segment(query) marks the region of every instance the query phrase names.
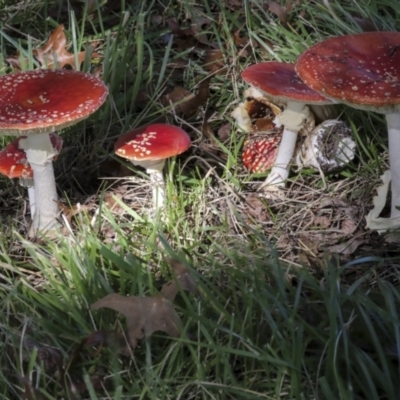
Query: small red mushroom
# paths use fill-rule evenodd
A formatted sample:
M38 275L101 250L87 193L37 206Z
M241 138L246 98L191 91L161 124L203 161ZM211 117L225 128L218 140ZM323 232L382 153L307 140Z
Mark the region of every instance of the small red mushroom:
M181 154L189 148L191 144L190 138L184 130L176 126L166 124L158 123L139 127L121 136L115 144L114 149L116 154L131 161L134 164L145 168L153 184L153 199L156 209L162 207L164 200L164 180L162 172L165 162L167 158Z
M55 152L50 140L49 133L72 125L86 118L100 107L104 102L108 93L108 89L101 80L89 74L68 70L36 70L0 76L0 134L5 135L27 136L19 141L19 147L26 152L27 160L34 172L34 180L36 211L33 219L31 235L38 231L45 231L54 230L57 225L56 218L59 211L57 201L57 194L52 163Z

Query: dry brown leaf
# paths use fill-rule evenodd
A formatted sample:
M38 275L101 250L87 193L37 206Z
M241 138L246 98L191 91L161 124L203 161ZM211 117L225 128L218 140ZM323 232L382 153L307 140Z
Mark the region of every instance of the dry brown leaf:
M74 54L67 51L67 40L64 31L64 26L60 24L50 36L46 44L32 51L33 56L40 62L41 66L48 68L62 68L68 65L74 69L76 68L75 59ZM18 52L6 59L14 68L19 70L21 69L20 54ZM81 65L86 56L86 51L82 51L77 54L78 64ZM99 57L98 53L93 52L90 57L94 58Z
M103 199L103 203L108 207L111 212L118 214L123 214L125 210L124 209L121 205L116 199L122 200L122 194L114 192L106 192L104 195Z
M269 5L268 10L269 11L277 16L283 26L287 26L288 19L288 15L292 8L290 3L292 2L288 1L286 7L281 6L280 4L274 1L270 0L268 4Z
M323 228L328 228L331 224L331 220L329 217L325 216L316 216L313 220L313 225L316 226Z
M160 293L152 296L146 297L135 296L127 297L115 293L106 296L95 303L90 307L94 310L102 308L109 308L121 313L126 317L127 333L132 348L136 348L138 339L149 336L156 331L162 331L173 337L180 337L182 323L180 318L176 312L172 303L180 289L189 291L198 294L198 290L194 280L184 265L172 259L168 259L172 269L175 279L164 285ZM108 337L105 341L111 339Z
M148 297L141 297L137 296L127 297L114 293L99 300L90 307L94 310L102 308L109 308L121 313L126 317L127 331L130 344L134 349L137 345L137 340L148 336L157 331L162 331L173 337L179 337L181 325L181 321L171 302L159 294Z
M328 247L328 251L332 253L337 253L341 255L350 255L354 253L361 244L365 243L365 239L357 239L353 238L341 244L340 244Z
M341 224L341 229L344 234L348 235L354 233L357 228L358 224L354 220L350 219L345 219Z
M232 124L229 122L224 124L218 129L217 134L219 139L223 141L227 139L231 136L232 130Z
M207 100L209 98L210 92L209 86L210 78L207 78L199 83L199 89L197 94L195 95L180 86L176 86L171 92L161 97L161 102L165 107L172 106L172 107L176 113L181 114L188 118L196 114L199 109Z
M87 211L91 209L91 206L87 205L82 205L79 203L75 204L77 205L68 206L62 203L63 202L58 202L59 207L62 213L68 222L69 223L71 223L72 217L82 212L83 212Z
M62 68L67 65L71 66L74 70L76 68L75 59L75 54L67 52L67 40L64 31L64 25L59 25L49 38L45 45L40 48L33 50L33 54L44 67L51 68L55 68L58 62L58 67ZM86 51L82 51L77 54L78 64L81 65L86 56ZM91 53L92 58L100 56L96 53Z
M265 201L262 200L257 193L250 193L246 198L246 202L247 206L246 208L246 212L258 222L264 222L270 220L270 218L265 205Z
M195 281L191 274L184 265L180 262L171 258L165 259L171 267L174 279L168 282L162 286L160 293L167 299L173 301L180 289L190 292L197 296L200 294Z
M223 74L226 70L223 54L221 50L217 49L209 49L205 51L204 56L204 68L209 72L213 74Z

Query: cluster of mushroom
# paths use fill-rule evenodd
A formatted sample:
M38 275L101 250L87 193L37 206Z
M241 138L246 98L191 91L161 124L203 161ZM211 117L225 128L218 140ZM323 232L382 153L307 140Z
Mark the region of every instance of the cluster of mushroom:
M272 169L261 189L271 197L283 196L282 188L289 174L290 165L295 154L295 162L299 168L306 166L318 169L321 174L337 170L354 158L356 145L352 137L350 128L342 121L327 118L334 113L332 102L304 84L296 73L294 64L278 62L265 62L248 67L242 74L243 79L252 87L244 93L246 101L242 103L233 111L232 115L246 132L250 132L250 137L245 143L242 157L245 166L252 172L262 172ZM253 110L250 108L255 108L256 125L260 120L260 106L253 107L255 101L271 108L274 118L267 118L271 126L261 123L261 130L256 126L256 137L253 139L254 127L251 123ZM316 118L323 121L319 126L315 127ZM303 138L299 147L298 134Z
M86 118L98 109L104 102L108 94L107 86L99 79L89 74L70 70L49 70L45 69L11 74L0 77L0 135L19 136L0 152L0 173L10 178L20 178L20 183L28 189L32 220L29 236L35 236L38 232L45 234L56 231L60 225L57 219L60 212L53 168L52 163L61 150L63 140L53 132L58 131ZM115 145L116 154L129 159L136 165L144 166L150 175L153 184L154 202L159 209L163 204L164 196L162 169L166 158L179 154L190 146L190 139L186 132L177 127L165 124L153 124L138 128L122 136Z
M388 126L390 170L385 172L382 177L384 184L378 191L378 195L374 199L374 209L367 215L367 227L381 232L400 227L400 66L400 32L368 32L359 34L330 38L311 47L301 55L293 68L297 80L289 79L296 95L292 92L286 96L274 88L278 77L276 70L276 63L262 63L263 67L252 66L243 72L243 79L258 89L269 98L275 96L279 101L287 101L285 111L277 117L277 123L285 126L278 154L270 175L267 179L266 185L282 184L287 177L289 164L292 158L297 133L309 114L304 104L316 104L342 103L360 109L385 114ZM380 218L379 215L384 206L390 183L391 181L391 218ZM268 64L272 65L268 73L263 72ZM285 146L287 136L290 147ZM251 75L252 71L256 71L255 78ZM351 153L346 151L347 158Z

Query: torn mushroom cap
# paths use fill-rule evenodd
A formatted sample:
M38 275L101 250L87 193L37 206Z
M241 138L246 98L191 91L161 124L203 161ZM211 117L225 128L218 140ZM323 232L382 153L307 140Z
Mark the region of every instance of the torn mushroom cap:
M121 136L115 144L114 149L116 154L129 160L139 165L141 161L153 161L165 159L182 153L190 147L191 141L187 133L182 129L176 126L158 123L140 127Z
M294 64L272 61L255 64L245 69L242 73L242 78L245 82L259 90L271 99L285 102L290 101L295 101L310 104L329 104L332 102L309 87L300 79L295 70Z
M10 178L22 178L24 179L33 178L33 173L32 169L27 161L25 151L19 148L20 139L22 139L25 137L19 137L13 141L3 149L0 153L0 173ZM52 144L58 155L61 150L63 142L62 138L54 133L50 133L50 139Z
M374 111L386 114L400 111L400 32L368 32L357 34L330 38L311 47L300 56L296 65L296 71L303 81L312 88L332 99L360 109Z
M67 127L86 118L100 107L104 102L109 91L101 80L89 74L70 70L60 69L58 70L36 70L0 76L0 134L17 136L38 133L47 133Z
M250 171L256 173L262 173L272 168L275 162L282 137L282 132L266 134L265 136L256 138L251 138L246 141L244 147L242 154L242 160L245 167Z

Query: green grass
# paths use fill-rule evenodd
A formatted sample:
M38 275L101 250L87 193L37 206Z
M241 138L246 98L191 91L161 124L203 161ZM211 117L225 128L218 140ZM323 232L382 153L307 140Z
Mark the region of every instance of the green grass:
M288 200L282 203L248 203L264 177L246 173L239 158L245 135L233 126L229 137L221 139L217 130L231 119L230 112L241 100L245 86L239 74L248 64L268 60L292 61L311 44L330 36L362 31L359 24L369 20L381 29L400 30L400 11L387 0L364 3L353 1L302 1L289 13L285 27L263 1L231 2L205 0L201 3L166 1L159 2L89 1L54 2L49 1L0 2L0 74L12 72L5 59L18 50L27 57L22 69L33 69L36 62L29 50L43 45L54 28L63 22L71 53L89 49L103 56L93 60L87 57L81 69L101 75L111 91L107 103L91 118L63 132L65 146L55 165L59 193L66 204L84 203L89 209L73 217L66 234L54 240L29 241L25 237L30 217L24 213L24 192L13 182L1 180L0 227L0 399L35 398L22 391L36 389L36 399L58 399L399 399L398 361L400 353L399 254L396 240L365 231L364 213L372 203L372 193L387 165L386 127L382 116L343 107L341 117L349 122L358 145L357 159L338 174L328 175L324 186L318 175L309 170L292 174ZM172 257L184 263L195 276L202 296L180 292L175 304L184 326L180 339L158 333L142 340L130 356L124 356L109 348L80 348L83 339L97 330L125 330L125 319L110 310L91 311L90 305L111 292L132 296L153 296L172 275L166 257ZM188 152L166 163L167 204L163 215L150 216L151 192L147 177L141 169L114 160L113 144L121 134L144 123L160 120L181 126L190 133L194 144ZM162 103L162 96L178 85L194 93L209 74L202 57L208 48L220 48L227 69L211 78L208 100L190 119ZM170 31L167 19L174 18L182 30L201 17L203 43ZM352 254L332 254L329 248L355 238L363 242ZM241 58L232 33L249 38L246 56ZM343 221L358 225L351 234L336 236L343 229ZM331 218L325 228L315 223L315 217ZM110 209L106 199L109 194L117 197L115 208ZM203 125L206 120L214 137L205 136ZM131 170L132 180L119 168L122 163ZM184 69L171 67L182 60L188 64ZM12 140L1 136L1 146Z

